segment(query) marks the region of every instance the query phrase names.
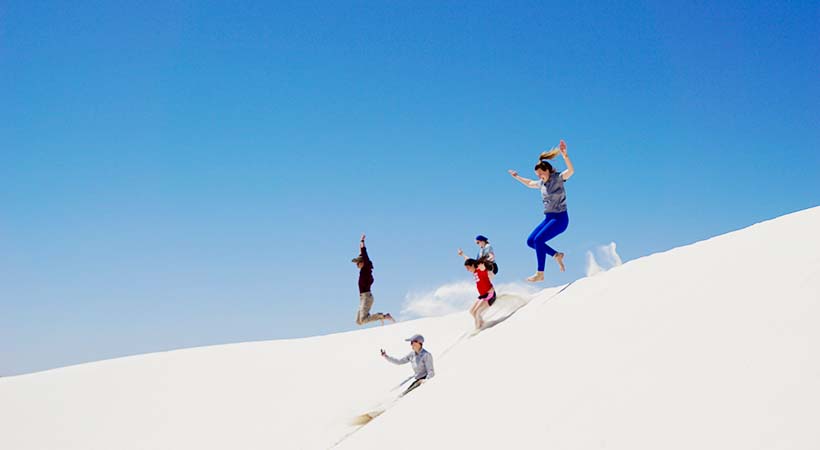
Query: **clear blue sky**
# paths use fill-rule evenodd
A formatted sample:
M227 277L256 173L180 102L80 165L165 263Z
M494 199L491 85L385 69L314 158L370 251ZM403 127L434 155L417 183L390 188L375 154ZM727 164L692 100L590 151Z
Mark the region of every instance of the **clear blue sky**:
M539 192L525 189L505 173L511 167L528 176L539 152L565 138L577 173L568 185L570 228L554 244L567 253L567 274L548 266L548 286L583 275L585 250L615 240L625 260L682 245L820 203L820 4L816 2L647 2L612 4L565 2L36 2L6 1L0 5L0 376L117 356L206 344L314 335L353 329L358 295L353 264L360 232L367 232L376 269L375 310L399 311L406 294L469 278L455 252L460 245L474 252L473 235L488 234L498 253L502 281L520 280L534 271L534 256L523 241L541 218Z

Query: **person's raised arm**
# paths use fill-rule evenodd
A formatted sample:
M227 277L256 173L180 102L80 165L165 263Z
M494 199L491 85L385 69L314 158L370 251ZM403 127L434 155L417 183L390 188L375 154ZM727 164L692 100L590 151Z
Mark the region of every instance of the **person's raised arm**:
M369 262L369 256L368 256L366 247L365 242L366 235L362 234L360 242L360 252L363 259L363 262Z
M519 176L517 171L513 170L508 170L508 173L515 179L527 187L535 189L539 188L538 181L532 180Z
M559 145L559 149L567 167L567 169L561 173L562 179L565 181L569 179L574 173L574 168L572 163L567 153L567 147L565 141L561 140Z
M470 258L464 254L462 249L459 248L458 251L458 255L464 258L465 261Z

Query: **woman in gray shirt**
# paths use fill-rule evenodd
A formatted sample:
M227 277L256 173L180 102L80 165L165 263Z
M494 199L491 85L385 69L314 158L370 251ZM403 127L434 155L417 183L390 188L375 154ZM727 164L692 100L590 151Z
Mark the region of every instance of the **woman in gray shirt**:
M548 254L553 257L559 266L560 271L564 271L565 267L563 262L564 254L553 249L546 242L565 231L568 226L568 217L566 203L566 194L563 183L574 174L574 168L568 156L565 142L561 140L558 148L541 154L539 160L534 169L539 180L532 180L519 176L515 170L508 170L511 176L529 188L541 190L544 209L545 218L533 231L527 239L527 245L536 251L537 261L537 272L526 280L532 282L539 282L544 280L544 272L546 256ZM559 173L548 161L561 153L567 167L565 171Z
M380 350L381 355L388 361L394 364L400 365L410 362L413 370L415 380L401 395L402 397L419 386L424 382L432 378L435 374L432 355L427 350L423 349L424 339L422 335L417 334L405 340L411 343L412 352L401 358L394 358L388 355L384 349Z

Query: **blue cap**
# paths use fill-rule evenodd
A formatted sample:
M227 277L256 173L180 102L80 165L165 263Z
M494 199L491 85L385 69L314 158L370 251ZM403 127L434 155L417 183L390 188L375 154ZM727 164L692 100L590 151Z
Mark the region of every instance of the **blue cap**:
M487 242L488 240L488 238L482 235L477 235L475 239L477 241L482 241Z
M418 342L423 344L424 340L424 338L422 335L418 334L416 334L407 339L405 339L405 341L412 342Z

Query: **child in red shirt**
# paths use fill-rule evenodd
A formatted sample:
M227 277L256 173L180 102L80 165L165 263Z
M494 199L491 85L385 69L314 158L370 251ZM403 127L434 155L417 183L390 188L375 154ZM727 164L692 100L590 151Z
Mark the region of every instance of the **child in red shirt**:
M479 295L477 300L470 309L470 313L474 318L477 331L485 324L480 315L495 302L496 296L494 288L490 279L490 273L486 268L483 262L472 259L467 259L464 264L466 270L474 274Z

